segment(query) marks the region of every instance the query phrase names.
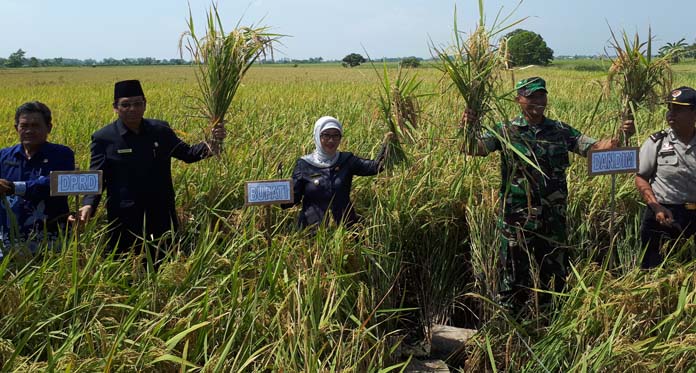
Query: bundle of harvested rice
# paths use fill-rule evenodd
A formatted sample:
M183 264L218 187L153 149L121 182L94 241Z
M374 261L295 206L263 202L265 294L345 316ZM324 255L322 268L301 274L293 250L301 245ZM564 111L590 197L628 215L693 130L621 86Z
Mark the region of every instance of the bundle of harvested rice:
M227 112L246 72L261 57L272 52L272 43L278 40L281 35L269 33L269 27L243 27L238 24L231 32L225 33L217 7L214 3L207 15L206 29L204 36L198 36L195 31L192 14L189 9L188 30L182 34L179 44L180 53L183 57L184 49L188 51L195 67L197 81L200 92L200 97L195 98L195 108L198 113L197 117L205 118L208 122L209 129L216 126L224 126Z

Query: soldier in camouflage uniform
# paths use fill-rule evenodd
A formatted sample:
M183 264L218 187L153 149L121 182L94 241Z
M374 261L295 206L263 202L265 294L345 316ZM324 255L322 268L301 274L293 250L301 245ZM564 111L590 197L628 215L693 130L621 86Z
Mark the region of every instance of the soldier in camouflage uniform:
M558 291L562 291L565 281L568 258L566 243L566 210L568 194L565 171L569 166L569 151L585 157L590 149L600 150L614 148L619 141L610 139L598 141L586 136L567 124L547 118L544 114L547 103L546 82L537 76L520 81L516 85L517 94L516 101L521 107L521 115L506 123L499 123L494 128L495 133L487 131L473 144L464 149L469 154L483 156L495 151L501 151L501 184L499 193L503 215L498 221L503 233L500 261L502 272L499 290L505 301L515 311L520 311L529 298L529 287ZM634 132L633 121L625 121L621 128L629 135ZM478 120L475 112L466 111L463 121ZM531 274L538 269L538 277ZM519 154L523 154L529 161L524 160Z

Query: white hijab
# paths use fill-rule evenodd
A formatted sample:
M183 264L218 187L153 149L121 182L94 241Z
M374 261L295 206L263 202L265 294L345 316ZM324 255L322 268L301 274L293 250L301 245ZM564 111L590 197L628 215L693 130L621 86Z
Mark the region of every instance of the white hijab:
M343 131L341 123L336 118L329 116L325 116L320 118L315 122L313 136L315 144L315 149L313 153L303 156L302 159L317 167L324 168L333 166L339 158L339 154L338 150L332 157L325 153L322 147L320 137L322 132L328 129L337 129L343 136Z

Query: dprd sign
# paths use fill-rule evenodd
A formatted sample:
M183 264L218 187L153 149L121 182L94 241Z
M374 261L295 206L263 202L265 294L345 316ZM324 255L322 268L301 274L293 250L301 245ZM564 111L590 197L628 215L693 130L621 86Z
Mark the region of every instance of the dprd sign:
M638 171L638 162L639 148L635 147L630 147L626 148L621 148L606 150L591 150L588 154L588 171L590 176L595 176L608 174L635 173Z
M102 170L95 171L50 171L50 196L82 195L101 194L103 185L102 178Z
M276 204L293 203L294 197L292 180L288 179L281 180L249 181L245 183L245 205L269 205Z

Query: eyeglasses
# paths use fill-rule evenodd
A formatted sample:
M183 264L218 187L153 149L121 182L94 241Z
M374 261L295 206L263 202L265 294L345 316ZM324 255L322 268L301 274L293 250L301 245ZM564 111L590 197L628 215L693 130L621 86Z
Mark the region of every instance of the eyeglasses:
M132 107L136 109L138 109L144 107L146 102L144 101L137 101L133 102L121 102L117 104L118 107L122 109L128 109Z
M342 136L341 134L320 134L320 138L323 140L327 141L331 139L335 140L336 141L341 140Z
M25 132L29 130L36 130L41 128L45 124L41 123L21 123L17 125L16 124L16 129L21 132Z

